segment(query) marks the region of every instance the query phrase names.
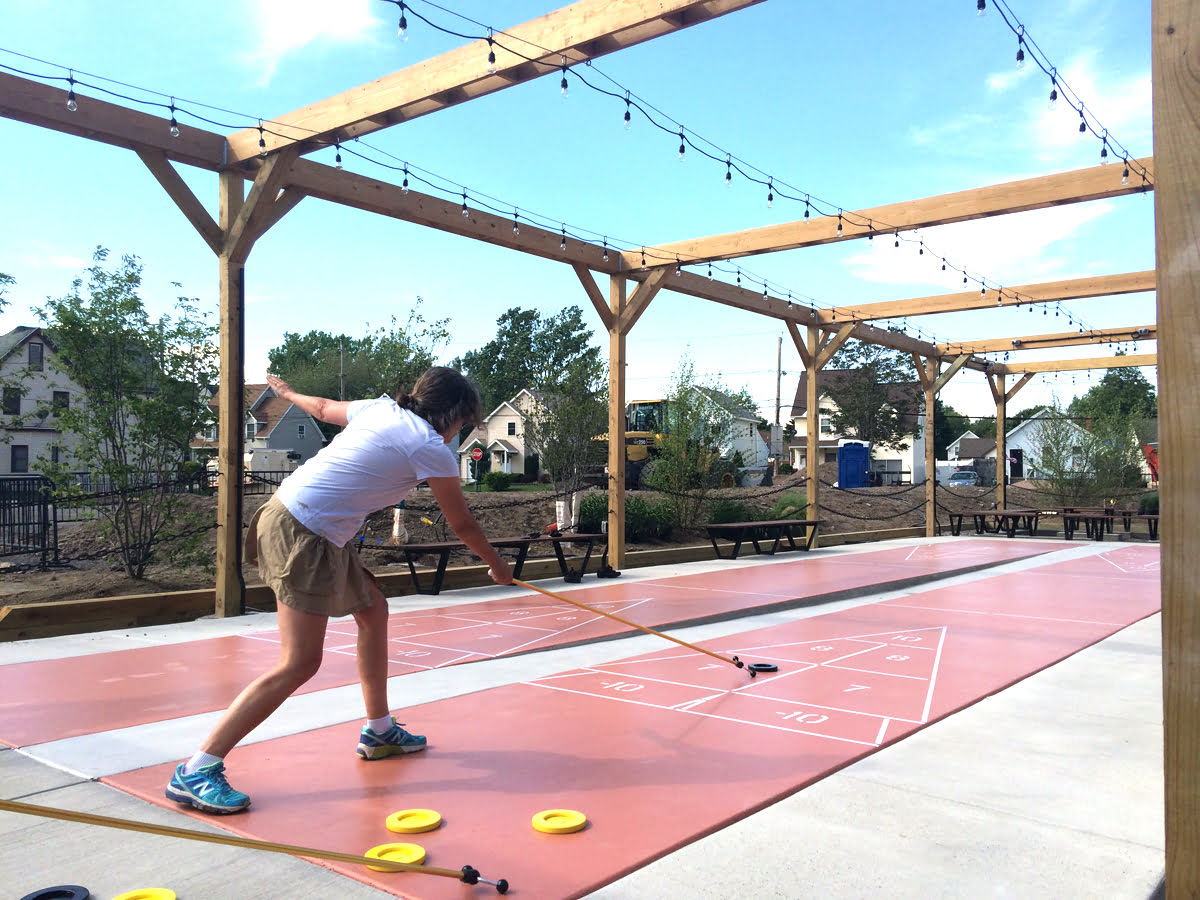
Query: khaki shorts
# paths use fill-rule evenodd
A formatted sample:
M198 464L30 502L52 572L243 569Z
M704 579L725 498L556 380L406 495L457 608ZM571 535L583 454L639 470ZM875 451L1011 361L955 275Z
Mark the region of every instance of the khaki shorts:
M368 607L384 596L372 574L365 569L357 553L350 546L338 547L303 526L276 497L272 498L251 517L245 542L245 562L257 564L262 581L272 589L278 602L303 612L334 617L345 616Z

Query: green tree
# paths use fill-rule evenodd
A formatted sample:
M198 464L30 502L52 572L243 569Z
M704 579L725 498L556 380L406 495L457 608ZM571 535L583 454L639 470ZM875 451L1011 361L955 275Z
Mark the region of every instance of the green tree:
M15 278L10 275L0 272L0 311L3 311L9 304L7 297L8 289L16 284Z
M573 304L549 316L542 316L537 311L511 307L497 319L497 336L482 347L464 354L449 363L472 379L479 389L487 412L517 394L520 390L555 384L562 374L578 363L588 372L600 372L603 367L599 347L592 344L593 331L584 324L582 308Z
M60 430L74 440L61 442L59 463L41 461L38 467L62 486L67 472L83 469L106 491L90 503L116 542L120 563L131 578L142 578L159 545L167 545L173 554L193 549L198 542L198 520L181 513L184 496L173 488L177 472L185 460L189 442L211 420L206 387L214 382L218 367L217 330L198 309L196 299L178 297L174 314L152 319L141 300L142 266L137 257L127 255L108 269L108 250L98 247L84 279L76 278L68 295L49 302L37 312L58 351L57 364L86 392L79 402L57 412Z
M935 458L945 460L948 446L968 429L969 419L949 405L942 402L940 398L934 398L934 425L932 431L934 446Z
M387 327L381 326L361 337L312 330L304 335L285 331L283 344L268 351L269 368L302 393L338 399L359 399L386 394L392 396L413 385L419 376L433 365L449 337L446 318L428 322L419 311L423 300L419 297L402 328L394 315ZM329 425L329 435L337 429Z
M642 479L649 487L666 492L677 524L683 528L690 528L699 522L706 509L706 499L713 482L713 472L720 458L720 448L729 442L733 426L732 412L754 408L749 392L743 388L733 394L715 379L701 381L697 376L692 358L685 354L673 376L667 393L664 434L656 456L643 470Z
M901 450L907 448L905 439L910 435L904 417L914 415L921 404L921 392L913 371L911 358L904 353L867 342L851 339L835 354L830 364L841 371L838 378L831 378L823 383L823 389L838 408L832 415L832 424L835 431L869 443L873 447L890 447Z
M592 369L587 358L578 358L550 381L540 383L533 392L536 399L527 410L524 426L525 445L538 453L541 464L551 475L557 492L569 496L583 487L586 473L603 465L606 447L595 438L607 431L608 396L606 371Z
M1073 399L1068 409L1068 414L1083 419L1124 418L1131 420L1154 419L1157 415L1157 400L1155 388L1138 368L1131 367L1108 369L1102 379L1084 394Z
M1082 427L1059 408L1053 406L1037 424L1032 447L1032 465L1048 483L1048 490L1053 504L1061 506L1099 506L1141 491L1142 483L1140 451L1131 420L1122 418L1104 418L1095 420L1090 431Z

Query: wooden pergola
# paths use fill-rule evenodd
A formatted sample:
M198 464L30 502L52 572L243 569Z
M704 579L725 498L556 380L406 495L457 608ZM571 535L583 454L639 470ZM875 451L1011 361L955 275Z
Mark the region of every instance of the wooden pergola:
M496 71L482 74L478 62L488 49L481 40L274 119L268 132L253 127L227 136L189 127L173 139L159 117L91 98L68 112L65 91L0 73L0 115L135 151L217 257L220 288L219 466L225 474L241 472L245 265L255 243L305 197L314 197L570 265L608 335L610 379L609 443L611 563L620 568L624 554L624 435L626 338L658 292L665 289L777 320L788 330L807 375L807 487L811 518L819 517L817 374L850 337L909 353L924 391L926 423L932 423L935 397L964 367L985 373L996 405L998 458L1003 459L1006 403L1038 373L1159 364L1157 354L1021 363L988 362L977 354L1155 338L1163 324L1160 390L1163 626L1167 896L1200 897L1200 617L1184 541L1200 521L1200 466L1188 450L1200 446L1197 421L1186 387L1200 374L1200 348L1194 323L1200 288L1200 77L1193 61L1200 52L1200 5L1182 0L1152 0L1155 157L1138 160L1151 183L1122 185L1113 167L1100 166L845 213L840 223L831 217L665 243L639 251L616 252L574 239L560 247L561 234L529 225L515 235L509 219L474 210L465 218L458 203L304 159L305 155L547 74L754 5L762 0L584 0L506 31L520 46L545 48L532 60L496 46ZM1157 269L1005 288L1003 293L974 291L819 310L688 273L670 277L677 258L686 264L731 259L867 237L876 222L903 231L1139 192L1149 186L1155 190ZM1157 290L1158 323L1091 331L932 344L871 325L875 320L1124 294ZM241 478L224 477L218 492L216 614L241 614L244 590L240 575ZM219 203L215 220L179 175L176 163L218 173ZM934 478L926 477L926 534L935 534ZM934 472L933 441L926 441L926 472ZM1004 478L996 486L998 504L1005 504ZM608 278L607 296L595 276Z

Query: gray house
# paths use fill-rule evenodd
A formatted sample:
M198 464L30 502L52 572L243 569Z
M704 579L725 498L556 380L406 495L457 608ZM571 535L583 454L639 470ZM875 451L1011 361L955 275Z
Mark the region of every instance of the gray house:
M244 403L245 417L243 423L246 453L258 450L276 450L295 454L292 458L297 465L313 457L327 442L316 420L290 402L281 398L266 384L244 384ZM215 423L190 443L193 459L204 461L215 456L218 448L218 432ZM218 402L215 394L209 405L216 413Z
M21 326L0 337L0 381L3 405L0 409L0 475L31 473L36 460L58 461L59 444L70 450L73 440L58 428L57 415L60 410L82 401L84 390L54 364L57 354L55 347L39 327Z

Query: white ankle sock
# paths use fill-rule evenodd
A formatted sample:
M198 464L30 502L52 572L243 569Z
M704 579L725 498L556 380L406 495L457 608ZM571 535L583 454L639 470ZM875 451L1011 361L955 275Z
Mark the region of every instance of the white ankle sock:
M392 727L393 721L392 717L389 715L384 717L376 719L367 719L367 726L376 734L383 735Z
M199 768L223 761L223 758L199 751L184 765L183 774L188 775L192 774Z

